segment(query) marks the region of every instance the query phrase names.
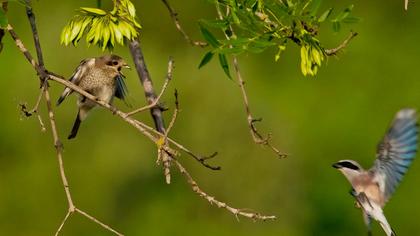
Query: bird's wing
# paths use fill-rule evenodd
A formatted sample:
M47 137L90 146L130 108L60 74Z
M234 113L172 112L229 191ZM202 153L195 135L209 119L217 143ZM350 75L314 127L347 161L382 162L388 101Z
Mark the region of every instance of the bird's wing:
M116 81L116 85L115 96L120 99L124 101L125 101L126 98L128 93L128 90L124 80L125 76L123 74L119 73L119 75L117 75L115 79Z
M76 69L75 71L70 78L69 81L77 85L78 85L82 77L83 78L84 77L91 66L90 65L95 63L95 59L93 58L89 58L81 61L79 65ZM66 87L60 97L57 102L57 106L62 103L67 96L71 94L72 90L70 88Z
M416 154L418 143L418 132L417 115L415 109L402 109L397 113L391 126L383 139L379 144L377 150L377 158L373 167L370 171L374 173L379 184L380 189L384 194L386 202L391 196L407 171Z

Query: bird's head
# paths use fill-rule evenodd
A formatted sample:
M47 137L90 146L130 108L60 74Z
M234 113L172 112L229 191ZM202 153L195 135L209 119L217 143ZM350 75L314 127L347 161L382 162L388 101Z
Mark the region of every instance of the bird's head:
M126 62L119 56L113 54L111 55L107 55L100 57L100 61L105 65L105 67L115 72L120 73L122 68L130 68Z
M340 160L332 165L332 166L342 172L349 181L352 182L353 178L361 174L360 173L364 170L363 169L356 161L350 160Z

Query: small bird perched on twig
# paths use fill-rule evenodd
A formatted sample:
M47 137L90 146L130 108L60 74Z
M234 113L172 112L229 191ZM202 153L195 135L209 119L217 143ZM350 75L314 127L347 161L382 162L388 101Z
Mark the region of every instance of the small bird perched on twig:
M116 55L107 55L99 57L83 59L69 80L71 82L80 87L100 100L107 103L111 103L114 96L120 99L124 100L127 93L127 89L124 80L123 81L124 76L121 71L122 68L129 68L126 62L120 57ZM79 94L78 105L78 113L72 129L68 139L75 138L81 123L87 116L89 111L96 106L96 103L87 99L83 96ZM65 98L73 92L73 90L67 87L64 90L57 102L57 106L62 103Z
M368 228L369 235L371 235L371 219L378 221L388 236L394 236L396 235L387 221L382 209L393 193L407 171L415 156L417 151L418 141L418 131L417 116L414 109L403 109L397 113L391 126L383 139L378 145L375 163L371 169L365 170L356 162L352 160L342 160L332 165L342 172L352 185L351 195L356 198L356 205L362 209L365 222Z

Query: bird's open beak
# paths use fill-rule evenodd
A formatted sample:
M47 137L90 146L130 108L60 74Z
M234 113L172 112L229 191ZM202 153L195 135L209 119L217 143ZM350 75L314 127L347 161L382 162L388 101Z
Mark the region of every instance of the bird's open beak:
M331 166L334 168L338 169L342 167L339 163L335 163Z
M132 68L127 64L125 62L122 66L125 68L130 69Z

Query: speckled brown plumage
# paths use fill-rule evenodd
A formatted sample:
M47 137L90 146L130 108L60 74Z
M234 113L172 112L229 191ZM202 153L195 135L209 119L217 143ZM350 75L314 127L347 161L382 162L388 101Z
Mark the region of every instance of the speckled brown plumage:
M80 64L70 79L70 81L104 102L111 103L117 91L118 93L117 97L124 99L125 91L125 86L122 80L123 76L120 70L124 67L128 67L124 60L120 57L116 55L106 55L104 56L82 60ZM75 137L81 122L86 118L88 113L97 104L79 95L78 104L79 110L71 132L68 138L70 139ZM66 97L72 93L71 88L66 88L58 100L56 105L59 105Z

